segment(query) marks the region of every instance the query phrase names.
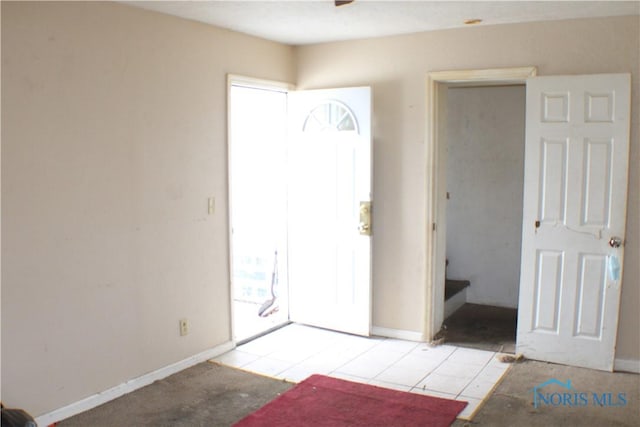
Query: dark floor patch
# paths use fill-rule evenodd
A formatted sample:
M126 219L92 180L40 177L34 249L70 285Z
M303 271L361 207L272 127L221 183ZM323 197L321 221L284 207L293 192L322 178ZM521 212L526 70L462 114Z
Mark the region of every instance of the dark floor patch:
M293 386L293 384L218 365L210 362L205 362L178 373L86 412L58 423L58 427L90 426L94 427L119 426L169 426L173 427L220 426L230 426L262 406Z
M457 427L536 426L547 427L636 427L640 425L638 417L640 410L640 376L636 374L606 372L534 361L526 361L520 364L514 364L485 404L471 422L457 420L452 426ZM533 401L533 388L552 378L565 382L570 379L573 389L571 395L578 394L588 399L578 404L543 404L535 407ZM599 395L611 393L618 399L619 394L624 394L627 403L623 405L621 400L616 400L617 406L604 406L596 404L593 399L593 393ZM542 391L549 393L563 393L567 390L551 386Z
M509 353L515 353L515 348L517 317L517 310L513 309L467 303L445 320L441 336L444 335L444 343L458 346Z

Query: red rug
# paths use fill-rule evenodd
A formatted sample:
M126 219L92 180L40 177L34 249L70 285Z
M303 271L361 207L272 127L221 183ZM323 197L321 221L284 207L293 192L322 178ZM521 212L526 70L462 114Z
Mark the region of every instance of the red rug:
M449 426L468 403L394 390L332 378L320 375L313 375L255 412L236 423L234 427L257 427L350 426L363 426L370 427L379 426L392 427L411 426Z

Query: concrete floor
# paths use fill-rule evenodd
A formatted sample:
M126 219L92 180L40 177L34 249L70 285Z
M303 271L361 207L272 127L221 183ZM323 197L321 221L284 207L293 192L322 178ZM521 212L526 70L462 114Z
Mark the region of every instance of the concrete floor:
M440 336L444 337L444 343L457 346L473 348L490 351L506 353L515 353L517 310L506 308L466 303L444 321Z
M200 427L224 427L229 426L256 410L294 385L208 362L204 362L86 412L58 423L57 427L106 427L117 426Z
M479 426L539 426L552 427L559 426L594 427L640 427L640 375L624 373L611 373L534 361L526 361L514 365L485 404L476 415L472 422L457 421L452 425L456 427ZM570 379L573 389L570 394L584 393L588 403L584 406L544 405L534 408L532 388L552 378L565 382ZM611 392L614 398L611 403L622 403L617 398L619 393L625 393L627 402L625 406L611 407L594 404L592 393L602 394ZM566 389L551 385L544 388L543 393L566 393Z
M532 361L526 361L514 365L472 421L457 420L453 425L457 427L476 426L559 426L602 427L640 426L640 376L635 374L609 373ZM193 367L94 409L59 423L57 427L88 426L174 426L178 427L215 426L229 426L260 407L293 385L285 382L206 362ZM573 388L572 393L583 393L589 398L586 406L572 407L559 405L534 408L532 388L552 378L565 382L570 379ZM613 393L614 398L612 402L620 404L617 393L625 393L627 405L616 407L605 407L594 405L590 395L594 393ZM558 386L550 385L542 390L547 393L564 392Z

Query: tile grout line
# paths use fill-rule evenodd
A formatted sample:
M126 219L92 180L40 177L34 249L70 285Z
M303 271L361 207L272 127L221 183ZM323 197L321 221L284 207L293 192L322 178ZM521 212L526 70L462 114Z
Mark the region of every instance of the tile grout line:
M482 367L480 370L471 380L462 390L456 397L457 400L457 398L462 396L462 392L479 376L482 371L484 371L491 362L495 357L497 353L495 352L491 352L493 353L491 357ZM466 397L470 398L474 397L468 396ZM484 397L483 399L480 400L484 400ZM486 398L486 393L485 396Z
M449 357L457 351L458 347L455 347L455 349L435 367L414 385L411 389L412 392L414 390L413 389L417 388L420 383L425 380L431 375L443 364L449 359ZM428 389L422 388L423 392L424 391ZM436 391L437 393L436 389L431 391Z
M363 355L374 348L378 346L383 342L387 340L387 338L383 338L379 343L363 351L355 356L351 359L336 368L331 371L330 371L328 375L335 374L335 373L339 374L338 368L339 369L354 361L359 357ZM362 377L359 377L354 375L350 375L352 376L360 378ZM344 350L342 351L346 350L348 349L342 349Z
M498 379L494 382L492 386L487 392L481 400L480 398L478 403L471 413L464 418L459 418L465 420L472 420L478 411L485 405L489 395L495 391L495 390L504 379L504 377L508 371L512 366L508 366L502 373Z
M387 371L397 363L401 360L408 356L414 349L418 347L417 343L412 349L407 351L401 356L393 362L392 362L381 371L372 378L370 379L374 380ZM404 384L396 384L398 385L406 386ZM389 383L391 384L395 384L396 383ZM382 381L380 382L384 382L386 381Z
M329 374L336 372L336 370L355 360L357 358L379 345L387 339L383 338L380 343L376 344L369 348L358 354L348 361L344 363L337 368L329 372ZM301 361L295 363L286 369L275 375L280 375L290 369L301 364L302 362L311 358L312 357L317 356L323 351L329 349L329 347L325 347L324 349L319 351L313 355L311 355ZM340 351L347 351L350 347L343 347ZM339 334L341 333L336 333Z
M387 366L384 370L379 373L374 377L371 379L373 380L387 371L397 363L408 356L410 354L417 348L420 346L417 342L416 345L412 348L406 352L398 359ZM396 384L399 385L405 386L404 384ZM380 382L384 382L386 381L382 381ZM390 384L394 384L396 383L392 383Z

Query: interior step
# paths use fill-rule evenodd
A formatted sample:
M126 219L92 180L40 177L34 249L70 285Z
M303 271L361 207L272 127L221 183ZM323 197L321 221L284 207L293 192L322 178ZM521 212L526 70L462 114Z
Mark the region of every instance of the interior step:
M445 284L445 293L444 316L445 319L450 316L466 303L466 289L470 286L470 282L467 280L456 280L446 279Z
M445 301L449 300L457 294L461 292L466 288L470 286L470 282L467 280L456 280L446 279L445 284Z

